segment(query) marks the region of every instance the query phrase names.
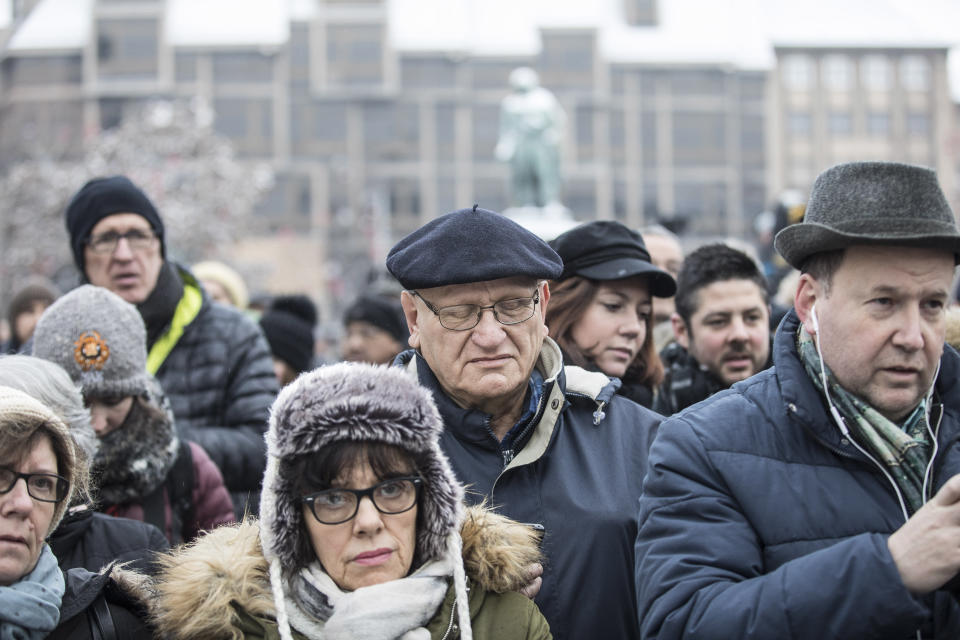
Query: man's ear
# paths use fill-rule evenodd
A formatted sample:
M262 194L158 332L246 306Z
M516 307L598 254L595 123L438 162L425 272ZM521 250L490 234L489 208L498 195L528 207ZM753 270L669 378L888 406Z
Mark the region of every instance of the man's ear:
M544 280L538 283L539 297L539 311L540 317L539 321L543 328L543 336L549 335L549 328L546 324L546 318L547 308L551 294L550 294L548 282Z
M685 349L689 350L689 332L685 322L678 313L674 312L671 316L670 320L676 342L682 346Z
M419 323L418 325L419 316L415 298L407 291L401 291L401 302L409 333L408 343L411 348L418 349L420 345L419 334Z
M812 322L810 318L811 312L818 299L822 296L822 288L820 283L809 274L805 273L800 276L795 295L794 307L798 317L801 321L805 330L811 335L815 335L815 330Z
M545 322L548 303L550 299L551 294L549 290L549 285L547 281L543 281L540 290L540 313Z

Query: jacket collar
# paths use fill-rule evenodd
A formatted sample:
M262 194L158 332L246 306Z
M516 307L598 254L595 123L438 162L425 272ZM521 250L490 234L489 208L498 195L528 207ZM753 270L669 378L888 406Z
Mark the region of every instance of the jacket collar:
M465 409L456 404L443 390L433 371L414 349L410 349L398 355L394 361L395 366L403 366L412 375L416 375L420 383L432 392L446 429L450 430L461 440L486 449L499 450L499 446L489 427L490 415L475 409ZM541 404L549 397L556 382L560 381L560 392L564 387L564 378L561 351L554 341L548 337L544 339L535 367L544 378ZM517 451L524 446L536 428L535 424L521 441L514 443L514 447Z

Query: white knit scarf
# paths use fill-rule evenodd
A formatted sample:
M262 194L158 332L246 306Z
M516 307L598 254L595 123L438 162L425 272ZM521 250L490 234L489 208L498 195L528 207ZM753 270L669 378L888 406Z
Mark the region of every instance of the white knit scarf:
M453 570L451 559L446 557L426 564L409 576L348 592L342 591L316 561L301 570L291 581L290 588L284 590L284 599L291 626L310 638L329 640L370 640L387 638L405 640L429 640L430 635L425 627L443 602Z

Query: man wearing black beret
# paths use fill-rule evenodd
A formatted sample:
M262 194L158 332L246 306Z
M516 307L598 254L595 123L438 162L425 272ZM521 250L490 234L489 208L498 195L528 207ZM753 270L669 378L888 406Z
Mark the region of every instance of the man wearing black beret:
M560 348L546 335L545 314L551 296L546 280L559 278L563 266L559 257L546 243L502 215L475 207L440 216L401 240L388 254L387 267L404 288L401 297L413 349L400 354L396 361L433 392L446 428L440 442L461 482L468 486L468 501L488 503L509 517L543 528L543 548L546 558L536 600L556 639L603 638L632 638L638 635L632 572L637 500L646 470L647 449L661 417L614 393L620 381L562 363Z
M181 435L200 444L220 468L239 518L248 506L255 513L260 479L266 466L264 435L269 407L277 392L269 346L258 327L238 311L214 303L187 269L167 259L163 222L150 199L124 175L90 180L74 196L66 209L66 223L75 262L87 282L110 290L138 308L148 332L148 371L156 376L170 400Z
M786 227L775 238L775 248L788 263L801 271L793 305L776 330L771 367L665 420L650 451L649 469L641 499L636 572L642 638L677 640L684 638L816 638L933 639L960 638L960 355L945 344L945 311L960 250L960 230L932 169L890 162L852 162L826 169L814 183L803 222Z

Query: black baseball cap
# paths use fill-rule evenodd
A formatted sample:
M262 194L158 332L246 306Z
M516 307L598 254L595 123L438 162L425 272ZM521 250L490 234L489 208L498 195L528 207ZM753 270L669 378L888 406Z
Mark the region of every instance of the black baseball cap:
M614 280L643 275L648 278L651 295L658 297L670 297L676 294L676 282L671 275L650 263L650 255L639 233L616 221L603 220L582 224L556 237L549 244L562 258L564 265L559 281L576 275L596 281Z

